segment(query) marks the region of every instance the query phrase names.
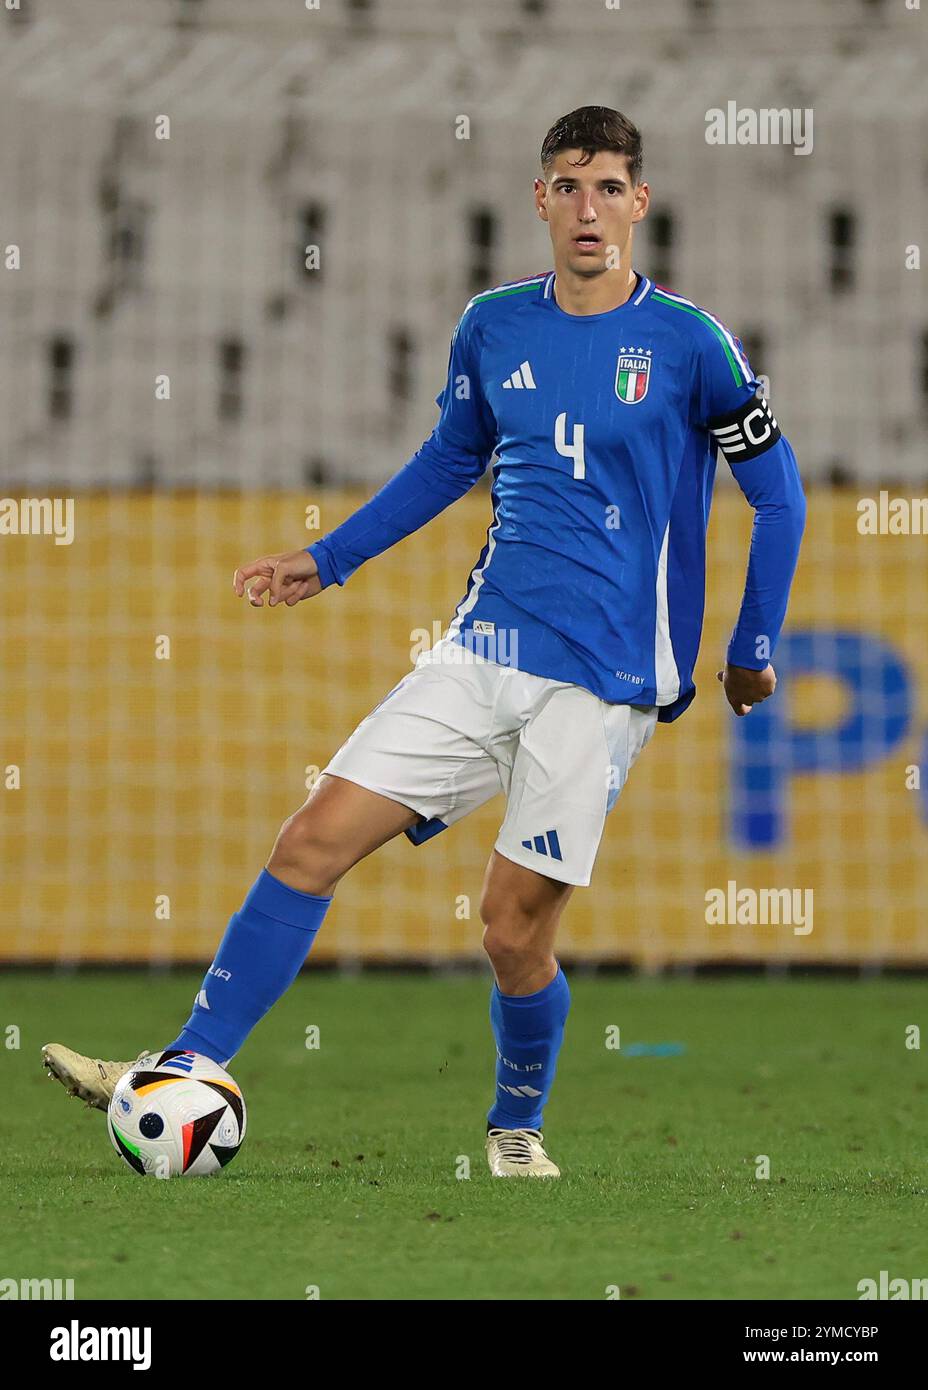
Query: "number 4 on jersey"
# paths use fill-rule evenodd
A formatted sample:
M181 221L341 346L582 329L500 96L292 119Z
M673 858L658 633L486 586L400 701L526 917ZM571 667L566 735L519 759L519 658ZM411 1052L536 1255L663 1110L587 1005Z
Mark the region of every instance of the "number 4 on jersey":
M568 443L566 435L566 426L567 416L565 411L557 416L555 423L555 447L560 455L573 459L573 479L585 479L584 436L584 426L578 422L574 427L572 442Z

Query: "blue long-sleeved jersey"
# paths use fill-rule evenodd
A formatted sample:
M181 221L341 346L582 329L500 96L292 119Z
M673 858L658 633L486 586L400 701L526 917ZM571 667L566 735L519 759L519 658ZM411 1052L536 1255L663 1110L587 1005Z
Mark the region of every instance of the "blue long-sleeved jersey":
M744 599L728 650L729 663L760 670L772 656L784 617L804 524L805 502L793 453L760 391L739 341L709 312L641 276L628 302L609 312L579 316L562 311L553 296L553 271L477 295L467 306L453 337L446 385L437 399L442 414L430 437L403 469L349 519L311 547L322 584L343 583L358 566L420 527L476 484L495 452L492 522L447 635L492 659L544 677L580 684L608 702L658 705L665 723L681 714L696 693L692 678L704 613L706 532L718 451L724 455L755 514Z

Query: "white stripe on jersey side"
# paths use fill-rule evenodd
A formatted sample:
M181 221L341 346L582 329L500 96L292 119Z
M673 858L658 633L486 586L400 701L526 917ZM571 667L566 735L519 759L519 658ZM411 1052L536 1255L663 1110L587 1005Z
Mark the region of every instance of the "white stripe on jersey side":
M551 272L546 279L543 297L547 298L551 297L555 273Z
M713 323L722 333L732 350L742 369L746 384L750 384L753 379L745 355L739 350L733 336L724 324L707 310L682 296L672 293L661 286L660 293L665 297L681 304L686 305L695 310Z
M493 516L494 520L487 532L487 552L482 565L473 569L468 581L472 586L456 609L455 617L449 625L445 638L452 639L460 629L463 620L475 605L483 582L485 572L489 565L495 548L495 532L501 523L494 503Z
M663 706L674 703L680 695L680 678L674 655L670 633L667 576L667 563L669 539L669 521L664 534L659 560L656 587L655 672L657 694L656 705Z

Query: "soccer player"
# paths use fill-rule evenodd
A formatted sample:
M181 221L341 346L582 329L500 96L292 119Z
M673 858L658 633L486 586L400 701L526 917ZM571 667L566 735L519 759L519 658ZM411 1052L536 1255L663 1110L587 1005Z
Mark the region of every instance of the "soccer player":
M420 845L503 790L507 808L485 875L480 911L494 975L489 1014L496 1045L496 1094L488 1115L486 1153L494 1176L557 1177L541 1128L569 1008L568 984L554 952L558 921L575 885L588 885L606 818L657 723L674 721L690 704L704 608L706 530L718 452L722 453L755 513L744 595L719 678L735 715L743 716L775 690L772 653L783 622L806 510L794 455L761 393L738 339L712 314L633 269L633 230L649 211L640 132L618 111L590 105L559 119L543 141L534 207L550 231L554 269L475 295L454 331L437 426L415 456L348 520L306 550L267 556L236 570L234 591L255 607L296 604L348 579L358 567L418 529L474 486L495 453L492 524L448 630L368 715L330 761L302 807L285 822L265 866L226 931L186 1024L162 1052L194 1051L226 1064L300 971L340 879L354 864L400 833ZM43 1050L46 1066L72 1093L105 1110L116 1081L131 1064L90 1059L54 1043Z

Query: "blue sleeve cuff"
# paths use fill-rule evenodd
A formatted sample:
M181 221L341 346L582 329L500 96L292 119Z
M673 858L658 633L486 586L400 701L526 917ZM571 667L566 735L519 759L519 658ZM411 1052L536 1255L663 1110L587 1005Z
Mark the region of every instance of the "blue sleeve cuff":
M743 638L733 637L726 654L726 660L728 664L746 669L758 671L764 670L770 662L769 658L758 659L755 653L754 645Z
M305 548L316 562L318 569L318 576L323 589L334 583L342 586L344 582L336 570L333 562L324 541L320 540Z

